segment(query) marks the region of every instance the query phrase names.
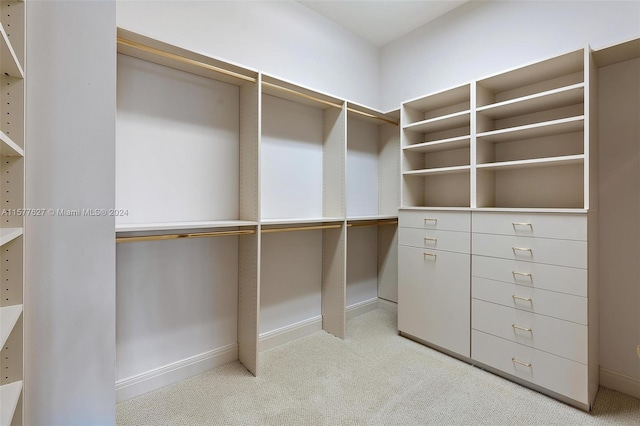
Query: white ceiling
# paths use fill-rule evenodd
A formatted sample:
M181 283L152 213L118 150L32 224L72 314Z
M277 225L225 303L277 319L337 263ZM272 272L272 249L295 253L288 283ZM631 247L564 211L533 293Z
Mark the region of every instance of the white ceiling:
M400 37L434 19L467 2L467 0L413 0L362 0L358 1L346 0L339 1L335 0L318 1L298 0L297 1L369 41L379 47L384 45L395 39Z

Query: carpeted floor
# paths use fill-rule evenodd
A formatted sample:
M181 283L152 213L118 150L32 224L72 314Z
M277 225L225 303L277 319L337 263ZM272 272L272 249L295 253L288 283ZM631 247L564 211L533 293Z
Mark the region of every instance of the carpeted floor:
M640 400L625 395L606 388L601 388L591 415L437 352L397 335L395 315L379 309L350 320L347 329L347 339L343 341L322 331L261 353L260 376L254 377L238 362L231 363L187 380L119 404L117 410L117 425L433 425L640 425Z

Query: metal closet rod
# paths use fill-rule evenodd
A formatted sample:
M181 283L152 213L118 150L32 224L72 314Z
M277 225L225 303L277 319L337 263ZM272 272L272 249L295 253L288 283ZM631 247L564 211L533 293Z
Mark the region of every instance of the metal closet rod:
M393 225L398 224L398 220L379 220L375 221L368 221L356 222L347 224L348 227L372 226L376 226Z
M210 232L179 234L147 235L149 236L136 236L116 237L116 243L152 241L161 240L187 239L194 238L218 237L225 236L231 236L255 234L256 230L249 230L216 231Z
M130 47L150 53L169 59L195 66L243 80L256 83L256 79L248 76L215 66L191 59L184 57L180 55L171 53L136 42L119 37L118 36L117 43L119 44Z

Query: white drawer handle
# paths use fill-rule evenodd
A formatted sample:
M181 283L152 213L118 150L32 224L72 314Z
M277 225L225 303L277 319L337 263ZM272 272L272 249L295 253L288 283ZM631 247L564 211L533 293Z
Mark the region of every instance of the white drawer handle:
M431 221L435 223L436 224L437 224L437 220L439 219L436 218L424 218L425 225L428 221Z
M428 256L433 258L435 260L437 256L436 254L426 253L425 251L424 256L426 257Z
M512 362L513 362L520 365L527 367L531 367L532 365L531 363L527 363L520 361L515 358L512 358Z
M532 225L531 223L521 222L512 222L512 225L514 229L519 226L522 227L529 227L532 231L533 229Z
M532 249L530 248L516 247L512 247L514 254L518 251L526 251L532 254Z
M512 271L512 275L513 275L515 279L515 276L520 276L532 278L532 274L530 273L524 273L520 272Z
M512 297L515 301L515 299L524 301L528 302L532 302L532 298L517 296L519 295L512 295Z
M425 236L424 240L426 244L427 241L432 241L435 245L437 242L437 238L426 238Z
M515 330L516 329L528 332L532 332L532 330L531 328L527 328L519 326L515 324L512 324L512 328Z

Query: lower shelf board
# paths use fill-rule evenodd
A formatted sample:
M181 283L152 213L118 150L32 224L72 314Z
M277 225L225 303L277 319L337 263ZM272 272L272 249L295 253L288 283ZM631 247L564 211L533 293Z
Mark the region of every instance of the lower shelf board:
M14 416L22 390L23 385L23 381L17 381L1 386L0 387L0 425L10 425Z
M13 305L0 308L0 345L4 346L21 314L23 309L23 305Z

